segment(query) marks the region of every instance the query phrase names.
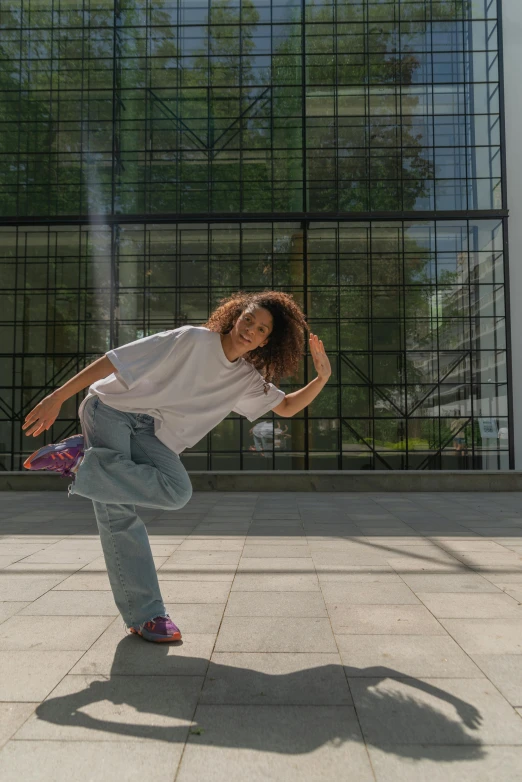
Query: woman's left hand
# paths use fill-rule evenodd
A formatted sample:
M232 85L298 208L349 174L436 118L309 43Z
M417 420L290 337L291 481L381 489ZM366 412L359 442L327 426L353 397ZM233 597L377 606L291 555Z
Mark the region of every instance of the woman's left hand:
M315 334L310 334L310 339L309 341L311 353L315 368L319 377L323 380L328 380L331 374L331 367L330 362L324 350L323 342Z

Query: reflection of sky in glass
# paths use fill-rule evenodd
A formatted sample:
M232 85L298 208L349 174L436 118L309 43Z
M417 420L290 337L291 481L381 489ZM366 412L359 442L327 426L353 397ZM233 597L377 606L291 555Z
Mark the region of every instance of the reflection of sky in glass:
M305 420L292 420L286 449L303 452L308 437L311 465L349 453L342 466L358 469L373 459L380 465L417 468L439 447L451 452L453 440L444 417L497 416L499 429L506 413L506 360L503 328L503 243L500 221L329 222L333 214L500 207L500 131L495 3L472 0L469 20L427 21L410 27L407 17L414 3L336 3L337 28L329 20L333 4L305 2L306 25L301 27L301 2L227 2L227 40L223 28L210 26L213 61L209 66L209 23L218 19L219 3L161 1L125 8L117 19L115 52L112 4L106 12L85 6L80 22L63 2L56 11L22 11L16 2L13 29L18 27L27 46L21 59L19 46L5 60L12 63L8 93L20 108L8 117L17 139L7 176L14 176L12 213L87 214L89 232L88 303L77 315L88 349L102 350L112 318L112 335L120 344L184 321L200 323L224 292L238 287L291 286L307 306L312 326L343 365L338 378L310 410L305 436ZM231 451L239 459L238 421L228 421L211 447ZM133 224L102 230L94 225L96 215L111 213L137 215ZM63 302L76 302L77 291L55 298L62 320L74 318ZM479 427L464 423L467 442L477 449L480 443ZM109 268L114 268L119 284L113 312ZM326 215L303 229L302 210ZM26 313L30 321L36 311L37 294L30 290ZM230 215L230 223L210 225L212 211ZM61 347L52 325L46 330L51 350ZM285 454L274 444L265 470ZM279 213L291 213L295 223L272 223ZM242 222L236 217L264 214L263 223ZM199 214L193 223L176 228L175 222ZM151 224L158 212L172 223ZM247 422L242 443L253 443ZM418 2L426 11L442 5ZM382 449L387 465L371 449ZM244 44L240 70L239 33Z

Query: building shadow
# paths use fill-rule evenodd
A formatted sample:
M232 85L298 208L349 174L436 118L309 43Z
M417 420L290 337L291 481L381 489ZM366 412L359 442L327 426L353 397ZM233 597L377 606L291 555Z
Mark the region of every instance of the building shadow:
M208 714L208 709L225 706L234 722L198 724L198 713L190 729L190 740L199 744L295 755L309 753L326 744L337 745L361 741L360 724L366 743L389 753L414 759L430 758L443 762L483 759L485 751L476 733L482 722L481 713L472 705L442 689L393 669L384 667L359 668L330 664L284 674L272 674L183 656L183 670L208 670L197 712ZM68 728L81 728L134 739L185 743L204 677L173 674L172 653L163 644L147 648L154 657L153 676L148 669L136 674L145 642L127 635L117 646L110 676L105 680L97 680L81 691L47 698L36 710L37 720L64 727L59 737L66 740ZM458 718L448 716L432 706L415 698L414 690L439 699L443 708L453 707ZM355 699L357 717L353 714L349 697L343 686L335 693L335 682L345 685L345 675L355 680L357 693ZM115 704L109 720L94 716L92 706L103 701ZM240 719L246 707L258 708L264 727ZM132 710L151 717L144 722L118 721L118 713ZM375 687L385 680L400 681L409 686L398 693ZM316 695L325 686L325 695L316 706L313 698L306 699L312 683ZM182 720L182 725L157 724L169 720ZM299 730L299 714L308 716ZM441 758L441 744L446 748ZM106 703L99 710L107 711ZM293 709L293 719L287 719Z

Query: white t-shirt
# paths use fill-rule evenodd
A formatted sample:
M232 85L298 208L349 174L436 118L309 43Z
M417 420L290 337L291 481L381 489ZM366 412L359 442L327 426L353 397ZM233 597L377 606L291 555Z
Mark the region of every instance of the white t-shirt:
M224 353L219 333L202 327L184 326L135 341L105 353L117 371L89 386L88 394L80 406L80 414L87 399L96 394L108 406L127 412L150 414L155 420L155 436L177 454L197 443L232 411L245 416L252 422L277 406L286 394L271 383L266 383L260 373L242 357L230 362Z

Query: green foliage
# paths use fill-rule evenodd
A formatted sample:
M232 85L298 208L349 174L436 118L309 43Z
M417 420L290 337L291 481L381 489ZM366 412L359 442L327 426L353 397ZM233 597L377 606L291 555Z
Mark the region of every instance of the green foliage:
M10 98L2 103L2 119L20 131L3 135L0 148L5 164L2 180L10 190L2 202L4 215L39 214L167 212L239 212L415 209L434 173L413 122L416 97L409 96L409 112L399 115L399 91L412 84L420 63L405 45L398 51L397 4L371 4L367 18L363 4L339 3L335 6L307 3L304 32L305 56L299 7L288 8L283 26L269 47L258 8L252 0L243 0L239 7L230 0L217 0L200 28L184 28L193 39L178 34L177 17L167 0L157 0L148 17L145 3L127 2L115 16L108 9L84 13L76 10L51 18L45 8L29 17L15 1L3 3L4 22L10 30L0 47L0 87ZM423 37L430 21L464 18L466 7L458 0L400 4L400 16L404 31ZM302 178L307 171L307 203L303 202ZM148 39L145 22L152 23Z

